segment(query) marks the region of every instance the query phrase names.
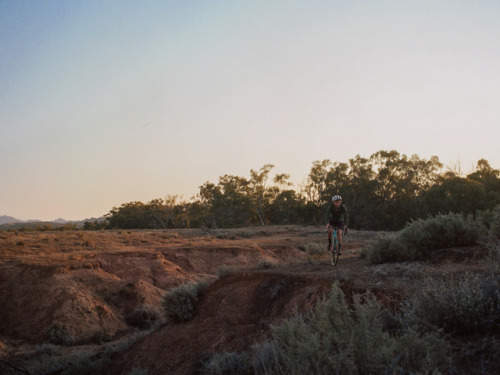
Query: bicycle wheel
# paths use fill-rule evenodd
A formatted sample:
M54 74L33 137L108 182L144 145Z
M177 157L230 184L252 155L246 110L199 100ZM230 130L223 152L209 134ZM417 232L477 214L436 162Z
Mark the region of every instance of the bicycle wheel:
M336 238L334 238L333 243L332 249L330 252L332 266L333 264L334 266L338 263L339 255L338 246Z

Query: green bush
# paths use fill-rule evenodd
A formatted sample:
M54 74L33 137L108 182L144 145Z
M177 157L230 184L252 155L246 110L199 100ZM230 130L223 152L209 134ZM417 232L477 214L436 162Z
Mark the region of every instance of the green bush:
M230 266L226 265L222 265L217 268L217 276L220 278L224 276L229 274L234 273L234 268Z
M490 225L490 236L493 241L499 241L500 239L500 206L498 206L493 210L492 211L492 217Z
M253 352L253 359L252 363L255 375L259 375L280 374L280 364L282 361L277 345L276 341L264 341L266 342L254 344L252 348Z
M444 369L448 364L448 357L450 350L448 343L444 340L438 332L431 332L421 333L413 329L408 329L400 336L395 340L395 349L394 353L399 353L394 360L390 368L384 373L397 374L429 374L440 373L435 369Z
M261 261L257 264L256 268L257 270L261 270L268 269L273 267L273 263L272 263L268 261Z
M83 350L74 352L70 354L66 354L54 355L46 353L41 354L29 359L26 363L26 368L31 374L42 375L60 374L63 375L85 375L89 374L102 375L108 374L111 363L111 354L107 352L98 354Z
M103 349L94 346L80 347L70 353L65 349L52 344L44 344L36 347L36 352L32 354L26 360L24 365L30 374L43 375L52 375L56 374L67 375L84 375L88 374L97 375L105 375L110 373L112 362L111 358L115 358L117 353L123 353L138 340L147 335L147 331L139 331L129 336L126 340L121 340L112 346L108 346ZM129 375L146 375L148 372L139 368L134 368Z
M427 280L422 288L405 304L404 313L406 321L410 324L419 325L423 328L436 327L453 334L465 334L488 330L500 323L500 285L497 277L489 275L465 274L448 279L434 278Z
M194 316L194 312L200 297L201 293L205 290L208 285L207 283L201 281L197 282L189 282L167 291L162 302L162 305L165 311L166 318L175 322L180 322L189 320Z
M149 329L156 325L159 322L160 316L158 312L155 309L148 305L141 305L135 309L127 316L126 320L128 324L137 327L141 329Z
M133 367L129 374L127 375L148 375L148 371L143 369L139 367Z
M200 374L207 375L243 375L248 373L250 360L247 354L243 353L241 354L230 352L223 353L217 353L212 356L208 361L203 363L203 367Z
M354 295L352 308L347 303L345 297L338 285L334 284L328 299L320 301L314 310L305 316L297 315L272 329L273 339L269 342L254 347L254 371L259 374L322 374L331 373L354 374L381 374L390 369L399 373L417 372L428 373L441 369L446 365L447 346L444 340L434 333L421 334L408 329L391 334L384 327L382 316L383 309L372 294Z
M439 215L425 219L419 219L411 222L402 230L393 235L380 238L372 244L363 250L364 255L368 256L371 262L376 263L408 261L416 261L428 259L433 252L440 249L472 245L476 243L479 237L481 226L478 221L471 216L466 217L460 214L449 213L445 215Z
M72 345L75 341L73 336L69 333L67 328L64 324L56 322L49 327L47 331L47 338L49 343L59 345Z
M324 255L327 251L327 243L326 241L324 242L311 242L306 244L305 246L305 250L308 255Z

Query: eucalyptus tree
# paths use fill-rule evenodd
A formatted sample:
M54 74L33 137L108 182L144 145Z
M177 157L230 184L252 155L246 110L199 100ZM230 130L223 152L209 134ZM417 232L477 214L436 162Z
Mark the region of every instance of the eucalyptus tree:
M265 164L259 171L251 170L250 173L250 178L248 181L248 196L254 213L262 226L266 224L266 210L270 207L273 196L276 192L276 190L267 186L270 171L275 167L271 164Z

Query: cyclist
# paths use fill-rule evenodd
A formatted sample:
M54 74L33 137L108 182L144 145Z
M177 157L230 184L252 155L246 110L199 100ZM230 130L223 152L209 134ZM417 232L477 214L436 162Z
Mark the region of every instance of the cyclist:
M342 204L342 197L339 195L335 195L332 199L332 205L329 206L327 213L327 218L328 222L327 226L328 232L328 251L332 251L332 236L333 230L337 230L338 243L338 247L339 255L341 255L340 251L342 242L342 230L347 229L349 218L347 210L344 204Z

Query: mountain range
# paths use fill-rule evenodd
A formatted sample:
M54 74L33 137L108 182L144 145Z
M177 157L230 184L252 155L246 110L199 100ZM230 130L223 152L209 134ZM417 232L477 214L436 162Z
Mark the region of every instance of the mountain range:
M52 221L32 220L20 220L11 216L4 215L0 215L0 229L6 229L15 228L19 226L25 225L42 224L48 224L52 225L59 226L67 224L77 224L77 226L82 226L87 221L101 221L104 219L103 217L99 218L88 218L83 220L79 220L69 221L62 218L59 218Z

